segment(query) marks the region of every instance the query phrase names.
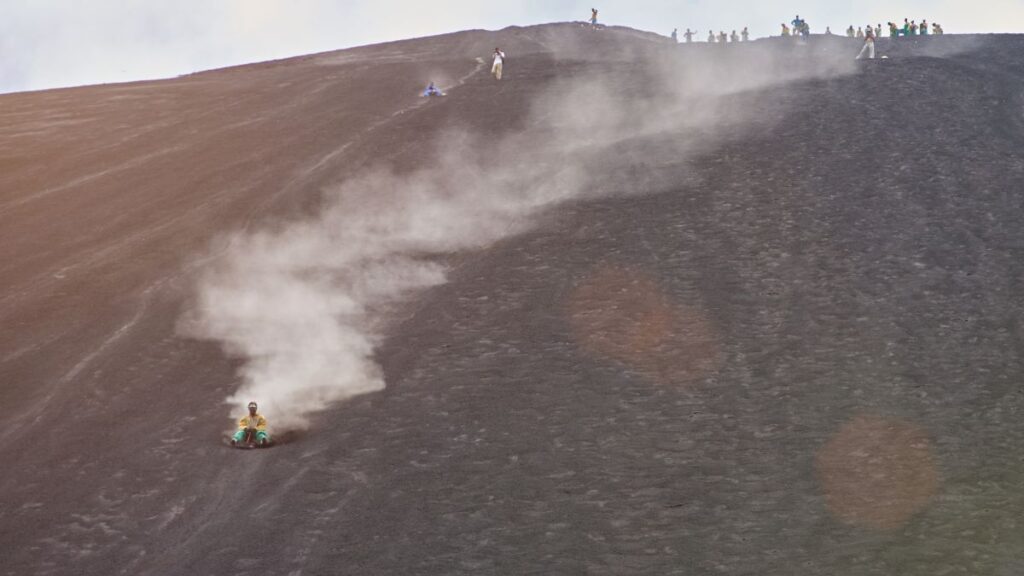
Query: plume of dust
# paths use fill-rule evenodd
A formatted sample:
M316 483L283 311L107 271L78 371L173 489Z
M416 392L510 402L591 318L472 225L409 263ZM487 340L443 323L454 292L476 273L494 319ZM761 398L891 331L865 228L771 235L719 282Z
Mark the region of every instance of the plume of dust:
M293 222L275 230L233 235L217 265L208 269L200 280L195 308L185 330L193 336L221 341L227 353L243 358L242 385L227 401L236 407L257 399L278 431L307 428L309 415L352 396L383 389L385 382L372 354L383 337L388 310L423 289L445 282L445 270L437 257L454 252L481 248L526 229L532 215L553 204L585 195L590 188L613 194L600 179L615 168L612 147L636 138L673 134L673 141L658 154L674 161L699 151L686 131L751 120L752 112L727 103L721 96L808 78L848 73L851 69L826 64L795 73L787 55L681 61L661 51L633 56L643 67L648 90L635 93L600 75L585 74L557 83L537 96L526 128L493 143L468 134L446 136L429 167L403 174L377 167L326 192L325 207L315 219ZM710 73L739 81L710 84L701 80ZM713 144L702 140L704 151Z
M432 257L485 246L520 229L528 214L567 197L577 189L578 177L568 165L544 174L544 179L515 175L520 165L489 166L476 140L465 136L440 152L431 167L404 176L379 168L345 182L327 194L326 207L317 219L291 223L278 230L233 236L218 265L207 270L200 281L193 321L187 330L195 335L221 341L229 353L246 359L240 371L244 384L226 401L237 406L254 399L274 417L275 430L300 429L308 426L308 415L336 401L384 388L381 371L372 359L387 308L416 291L442 283L446 272Z

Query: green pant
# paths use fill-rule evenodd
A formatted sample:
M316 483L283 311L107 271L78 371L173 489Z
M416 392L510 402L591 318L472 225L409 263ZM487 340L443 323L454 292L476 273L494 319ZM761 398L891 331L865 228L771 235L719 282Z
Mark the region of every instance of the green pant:
M253 439L258 444L269 443L269 436L265 430L256 430ZM242 442L245 438L247 430L243 428L238 430L233 437L234 442Z

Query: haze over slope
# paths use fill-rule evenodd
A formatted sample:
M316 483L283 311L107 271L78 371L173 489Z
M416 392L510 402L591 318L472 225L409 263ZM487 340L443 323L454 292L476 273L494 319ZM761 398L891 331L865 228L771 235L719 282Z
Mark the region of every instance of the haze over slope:
M634 30L555 25L457 34L206 73L177 80L2 96L0 175L0 440L0 529L0 573L399 573L790 574L931 573L1010 574L1019 569L1020 394L1020 185L1024 68L1021 37L949 37L880 48L889 60L855 63L856 42L815 37L810 45L675 46ZM221 447L226 398L260 400L278 429L304 429L271 451L235 452ZM498 44L510 55L500 84L479 63ZM431 78L450 90L444 99L422 100L415 94Z

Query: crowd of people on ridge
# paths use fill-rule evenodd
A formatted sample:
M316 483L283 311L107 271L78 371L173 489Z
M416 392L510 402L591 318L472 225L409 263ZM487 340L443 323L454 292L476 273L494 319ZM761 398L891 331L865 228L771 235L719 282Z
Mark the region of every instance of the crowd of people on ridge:
M707 42L712 43L745 42L749 41L750 35L748 28L744 27L739 33L735 29L729 34L721 30L717 35L711 30L709 30ZM692 43L697 33L687 28L683 35L684 43ZM674 29L671 35L672 41L678 41L677 29Z
M945 32L939 23L928 23L925 19L919 23L905 18L901 27L890 21L888 27L890 38L917 36L941 35ZM882 24L854 28L852 24L846 31L846 36L864 40L864 45L856 58L874 58L875 52L874 41L882 35ZM790 23L781 23L781 37L797 37L805 41L810 35L810 26L806 20L797 15ZM728 35L724 30L716 34L713 30L708 30L707 43L729 43L748 42L750 38L749 28L745 26L739 33L734 29ZM497 80L501 80L505 53L496 47L492 57L491 73ZM584 24L595 30L601 29L598 20L599 9L591 8L590 18ZM445 96L444 92L431 82L423 92L424 97ZM697 32L687 28L682 35L685 43L689 44L694 42ZM671 33L670 37L673 42L680 41L677 27ZM827 25L823 35L830 36L834 34Z
M882 27L880 23L873 27L869 24L863 28L859 27L855 30L852 24L846 31L847 37L860 39L864 39L864 44L856 59L868 58L872 60L875 56L875 40L881 37ZM891 40L908 36L925 36L929 35L928 21L922 20L920 25L905 18L903 26L901 27L892 22L888 22L889 35ZM939 23L932 23L932 35L942 35L944 31Z
M903 25L899 26L892 22L888 23L890 38L909 36L943 35L944 31L941 25L937 23L928 24L927 20L922 20L920 24L905 18ZM781 23L781 37L798 37L806 40L810 35L810 26L806 20L797 15L790 23ZM710 29L707 38L707 43L716 43L749 41L749 29L745 27L739 34L734 30L730 35L721 30L717 35ZM846 31L847 37L865 40L869 35L876 39L882 36L882 24L877 25L855 28L851 25ZM688 29L682 34L685 43L692 43L697 33ZM674 29L671 34L671 38L674 42L678 42L678 29ZM827 26L823 35L833 35L831 28Z
M930 31L928 21L922 20L920 25L913 21L905 19L901 26L891 22L887 23L890 38L914 36L941 35L945 32L939 23L932 23ZM855 30L852 24L846 31L846 36L852 38L865 39L868 34L873 34L875 38L881 37L882 31L882 24L877 24L873 29L871 25L863 27L859 27Z

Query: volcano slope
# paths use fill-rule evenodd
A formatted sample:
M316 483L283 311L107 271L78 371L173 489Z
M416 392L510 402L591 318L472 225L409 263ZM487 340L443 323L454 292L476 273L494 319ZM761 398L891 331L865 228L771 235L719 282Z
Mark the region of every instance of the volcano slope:
M1022 570L1021 318L1024 40L1019 36L941 37L878 47L890 59L855 63L856 41L814 37L808 45L766 40L738 46L675 46L643 32L567 24L453 34L149 82L0 96L0 463L0 574L1016 574ZM233 451L223 446L228 397L273 352L208 328L217 317L199 298L212 270L233 274L237 246L275 251L295 225L323 233L330 209L349 227L420 213L463 239L423 246L417 261L447 267L447 281L364 304L381 308L353 327L368 332L385 389L307 409L308 426L269 451ZM509 54L505 80L495 81L480 62L498 44ZM356 193L342 185L382 166L396 175ZM381 259L405 257L422 247L381 249L369 232L357 238ZM442 100L415 97L431 78L450 91ZM452 226L446 210L484 223L487 230ZM304 274L330 286L338 271L313 267ZM438 165L457 179L422 174ZM343 272L336 291L356 293ZM251 319L278 303L258 301Z

